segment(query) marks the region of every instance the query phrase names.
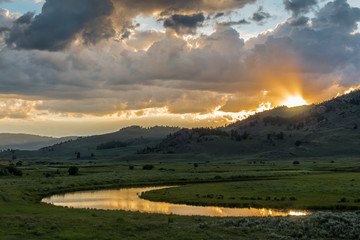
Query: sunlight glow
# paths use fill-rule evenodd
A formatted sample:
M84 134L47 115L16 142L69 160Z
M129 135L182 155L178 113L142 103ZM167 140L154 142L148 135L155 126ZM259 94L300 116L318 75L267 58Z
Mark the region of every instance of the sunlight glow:
M359 89L359 85L358 87L352 87L345 91L344 90L344 94L348 94Z
M225 112L221 111L222 106L219 106L211 113L199 115L198 114L194 115L194 119L209 119L219 117L225 119L226 119L226 121L230 123L245 119L257 113L263 112L272 109L271 103L269 102L265 102L267 103L261 103L257 109L253 110L245 111L245 110L238 112Z
M306 100L304 100L301 96L297 95L299 96L288 96L287 98L284 102L283 101L281 105L286 106L290 108L300 106L305 105L307 104Z

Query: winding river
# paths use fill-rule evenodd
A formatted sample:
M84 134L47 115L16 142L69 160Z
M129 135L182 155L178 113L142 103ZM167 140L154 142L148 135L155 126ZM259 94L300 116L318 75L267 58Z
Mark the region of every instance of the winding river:
M308 212L295 211L289 210L284 211L268 209L244 208L231 208L207 206L193 206L181 204L175 204L163 202L154 202L140 198L141 193L154 190L169 188L169 187L145 187L141 188L130 188L115 190L84 191L59 195L54 195L50 197L42 199L42 202L59 206L74 208L87 208L92 209L115 210L136 211L148 213L173 214L178 215L193 216L228 217L268 216L286 216L290 215L297 216L301 216L309 214Z

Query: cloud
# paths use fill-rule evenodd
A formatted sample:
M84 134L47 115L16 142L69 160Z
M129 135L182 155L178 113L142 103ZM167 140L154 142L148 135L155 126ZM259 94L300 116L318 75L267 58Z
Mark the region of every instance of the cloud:
M195 31L197 25L200 25L204 20L203 12L209 12L227 10L240 8L247 4L256 2L253 0L226 0L219 2L211 0L186 0L182 1L162 0L156 0L152 1L144 0L105 0L101 1L93 0L65 0L61 1L55 0L47 0L44 4L41 13L35 17L33 13L27 13L18 20L14 24L7 39L7 44L18 49L32 49L56 51L62 50L69 47L74 41L81 42L85 44L96 44L102 40L117 37L121 39L126 39L131 33L130 29L134 29L132 22L135 17L139 15L148 16L158 12L162 18L166 18L164 25L174 29L178 32L183 30L187 33L191 33Z
M16 14L12 14L6 9L0 8L0 26L5 27L11 27L13 21L18 17L20 17Z
M163 24L165 28L170 28L176 31L176 33L183 35L184 34L195 34L196 32L197 27L201 26L205 19L203 12L198 14L188 15L181 15L175 14L168 18L164 20L164 24Z
M27 13L14 22L13 26L7 39L7 44L12 45L19 49L30 49L49 50L54 51L63 49L67 47L80 35L85 43L96 43L102 39L107 39L115 35L111 20L108 17L113 13L114 9L112 2L109 0L104 0L100 2L96 0L80 0L76 1L68 0L59 1L55 0L47 0L42 9L42 13L34 18L34 13Z
M257 11L257 12L254 13L251 19L256 22L261 23L265 20L271 17L272 16L268 13L263 11L263 7L261 6L260 6Z
M36 112L36 106L41 103L38 101L34 101L21 99L21 97L19 96L14 95L8 96L0 95L0 119L10 118L13 119L28 119L34 117Z
M4 47L6 46L5 41L5 39L13 24L13 21L20 16L16 15L18 14L12 14L6 9L0 8L0 50Z
M284 6L285 4L285 9L292 12L294 16L299 16L297 15L303 14L309 12L312 7L317 4L317 0L283 0Z
M139 114L144 109L159 109L173 113L207 113L222 105L222 110L234 112L256 107L260 104L269 101L274 105L282 103L285 94L303 94L307 101L319 101L340 89L359 84L358 77L360 73L360 34L354 32L360 19L360 9L351 7L346 1L338 0L328 3L314 15L312 19L293 17L278 25L274 30L262 34L245 43L237 30L223 24L216 24L214 33L186 38L153 30L141 31L132 28L129 38L123 41L107 41L94 45L69 44L66 51L53 52L31 49L26 51L5 47L0 50L0 93L4 95L15 94L28 101L42 101L31 108L43 113L80 116L84 114L98 116L119 115L134 111ZM150 7L163 10L164 18L173 16L172 11L179 11L179 5L170 6L160 8L156 5L168 1L147 1ZM37 16L31 18L29 25L25 15L17 27L27 29L36 21ZM142 1L123 1L123 6L134 5L135 9ZM101 16L100 19L110 19L115 27L114 15L119 10L114 3L114 12L110 18ZM182 15L191 16L199 13L193 13L185 6ZM84 27L75 35L83 37ZM154 12L146 9L149 14ZM209 11L213 9L207 5Z
M303 26L307 24L309 20L309 18L304 16L300 16L302 17L295 18L291 20L291 25L294 26Z
M251 23L244 19L240 19L242 20L234 21L223 21L219 23L218 24L218 25L227 26L233 26L238 25L249 24Z
M165 38L165 33L164 33L160 31L153 30L139 31L135 30L134 32L128 40L126 40L126 44L131 47L137 50L145 50L147 49L156 42L161 40Z
M226 14L223 12L218 12L220 13L216 13L216 16L215 14L214 18L218 18L223 16Z
M357 29L357 22L360 21L360 8L351 8L349 4L348 4L346 0L335 0L334 2L330 2L325 5L319 12L316 18L312 20L313 28L317 30L321 30L332 29L337 31L341 31L347 33L351 32Z

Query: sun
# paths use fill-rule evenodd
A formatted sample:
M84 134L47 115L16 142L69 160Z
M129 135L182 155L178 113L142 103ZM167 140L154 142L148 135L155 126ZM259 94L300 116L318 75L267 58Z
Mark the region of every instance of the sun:
M306 100L304 100L301 96L297 95L299 96L288 96L286 100L284 102L283 101L281 105L286 106L290 108L298 106L306 105L307 104Z

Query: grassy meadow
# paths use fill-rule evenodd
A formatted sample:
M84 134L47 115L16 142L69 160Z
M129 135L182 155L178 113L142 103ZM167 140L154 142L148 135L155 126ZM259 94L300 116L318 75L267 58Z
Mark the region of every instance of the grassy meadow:
M138 156L129 157L128 161L91 162L87 161L65 161L61 162L25 161L18 168L23 172L22 176L0 176L0 239L303 239L357 239L356 224L360 218L360 205L357 201L360 197L360 168L356 158L298 159L299 164L294 164L294 160L271 161L267 162L236 158L231 158L208 161L204 156L172 155L152 155L146 162ZM181 187L145 193L143 197L157 201L165 201L198 205L249 206L256 207L337 210L336 212L317 212L307 217L224 218L173 216L132 212L62 208L40 203L41 198L52 194L83 190L140 186L171 185L175 184ZM79 175L69 177L68 168L73 165L79 167ZM336 222L336 229L323 223L324 219ZM154 166L153 170L142 170L145 164ZM1 161L2 168L9 165L9 161ZM310 227L312 231L304 231Z

